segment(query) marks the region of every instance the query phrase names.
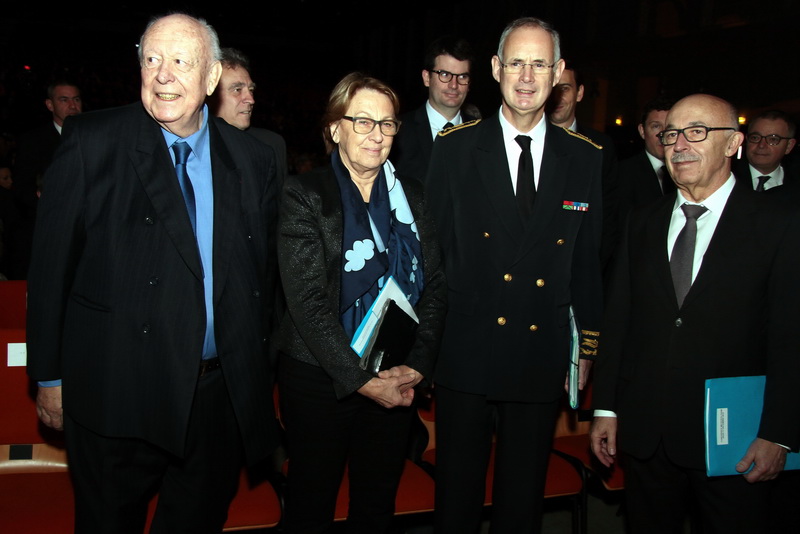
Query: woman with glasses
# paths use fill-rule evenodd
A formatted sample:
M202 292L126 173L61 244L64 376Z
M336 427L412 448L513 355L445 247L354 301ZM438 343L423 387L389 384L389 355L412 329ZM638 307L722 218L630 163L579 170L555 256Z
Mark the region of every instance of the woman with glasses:
M397 94L383 82L359 73L350 73L332 91L323 119L323 136L330 153L330 165L287 180L282 196L278 242L280 271L287 301L287 314L282 325L279 368L280 415L286 430L289 461L285 524L286 534L325 532L334 519L335 502L343 475L349 477L349 509L347 533L387 533L393 516L395 495L402 474L416 385L431 376L445 310L445 288L438 247L424 204L422 183L398 180L388 159L394 135L399 131ZM410 335L412 345L403 363L377 372L368 372L351 344L369 309L391 276L417 314L418 324Z

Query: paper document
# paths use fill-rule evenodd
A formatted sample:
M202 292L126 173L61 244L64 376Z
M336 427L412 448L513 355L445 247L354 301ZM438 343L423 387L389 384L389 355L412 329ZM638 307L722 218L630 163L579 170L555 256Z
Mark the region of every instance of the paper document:
M356 331L351 342L351 348L361 357L370 353L379 332L381 323L389 306L392 301L418 324L419 320L411 304L394 278L390 276L386 281L383 287Z

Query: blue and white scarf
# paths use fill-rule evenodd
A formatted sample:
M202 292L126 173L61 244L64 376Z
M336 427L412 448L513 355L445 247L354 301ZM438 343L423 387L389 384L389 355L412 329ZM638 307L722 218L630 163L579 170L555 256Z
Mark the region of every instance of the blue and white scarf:
M341 160L338 150L334 150L331 156L332 166L338 182L341 195L343 216L342 266L340 300L340 322L351 339L389 275L393 276L413 307L417 304L424 287L423 265L421 247L417 226L400 181L396 178L394 166L387 160L382 167L372 187L369 204L365 205L361 194Z

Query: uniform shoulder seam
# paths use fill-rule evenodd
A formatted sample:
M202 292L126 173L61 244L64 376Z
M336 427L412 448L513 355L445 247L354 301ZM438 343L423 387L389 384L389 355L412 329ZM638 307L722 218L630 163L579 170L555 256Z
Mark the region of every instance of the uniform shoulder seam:
M604 147L598 144L588 137L584 135L574 131L568 128L562 127L565 132L574 137L581 139L585 141L593 146L598 149L602 149Z
M441 136L445 136L455 131L469 127L478 124L482 119L475 119L449 128L445 130L441 131L436 135Z

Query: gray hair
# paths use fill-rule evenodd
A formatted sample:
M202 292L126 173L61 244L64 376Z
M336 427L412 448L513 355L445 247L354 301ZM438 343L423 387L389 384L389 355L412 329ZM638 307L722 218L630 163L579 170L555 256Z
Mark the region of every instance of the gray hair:
M182 12L173 12L165 15L154 17L150 20L140 38L137 52L140 65L143 61L143 56L142 47L144 39L147 34L154 25L161 20L169 16L176 15L182 16L187 18L199 25L204 31L206 35L208 50L210 54L209 61L211 63L222 60L222 52L218 35L216 31L205 19L192 16Z
M548 23L540 19L533 17L524 17L515 20L508 24L501 35L498 47L497 56L502 59L505 59L503 53L506 39L514 30L525 27L539 28L548 32L552 38L554 54L553 62L556 63L561 59L560 37L557 31Z

